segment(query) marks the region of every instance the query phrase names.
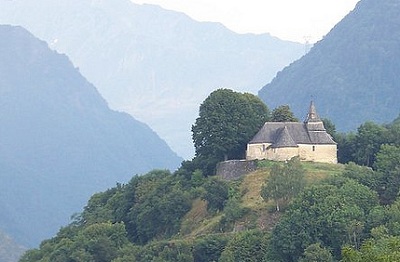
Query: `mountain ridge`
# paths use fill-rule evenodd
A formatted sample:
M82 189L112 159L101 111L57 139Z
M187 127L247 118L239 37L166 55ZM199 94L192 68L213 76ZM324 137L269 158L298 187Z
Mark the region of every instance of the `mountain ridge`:
M37 39L23 28L10 26L0 26L0 166L1 186L0 207L3 212L0 218L0 228L10 235L18 242L28 247L36 245L44 238L52 234L68 221L71 214L79 211L85 199L95 192L129 180L133 174L140 174L156 168L175 170L182 160L147 125L136 120L126 113L112 111L93 85L88 82L73 66L67 57L49 49L46 43Z
M24 26L38 37L48 42L52 48L68 55L81 72L97 87L113 109L130 113L136 118L147 123L180 155L190 159L194 151L190 135L190 129L198 113L198 106L210 92L218 88L226 87L242 91L257 92L260 86L273 77L278 70L305 53L302 44L283 41L268 35L237 34L218 23L198 22L181 13L167 10L155 5L138 5L125 0L111 2L103 1L55 1L42 0L35 2L0 0L0 23L7 23Z
M362 0L356 5L355 9L340 22L320 41L314 45L310 52L284 69L268 84L259 91L259 95L268 105L275 106L282 104L288 104L297 115L302 116L302 108L313 98L316 102L321 116L331 119L337 126L338 130L343 131L353 130L366 120L382 123L389 122L399 114L400 108L398 104L400 97L399 89L397 84L400 80L397 73L400 69L398 62L400 58L400 43L399 39L400 31L396 25L400 22L397 14L400 10L400 5L395 1L388 0L378 4L374 1Z

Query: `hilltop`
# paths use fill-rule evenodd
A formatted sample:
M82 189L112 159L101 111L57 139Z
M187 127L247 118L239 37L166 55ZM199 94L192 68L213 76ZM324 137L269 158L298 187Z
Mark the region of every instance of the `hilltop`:
M138 261L154 261L158 259L165 261L191 261L195 255L194 261L208 261L213 257L217 259L225 246L245 232L253 232L259 230L270 233L279 219L280 214L274 212L274 202L264 201L260 195L261 189L269 175L273 161L260 161L258 170L246 175L238 180L229 182L216 179L196 176L188 179L178 174L174 174L164 171L154 171L139 177L135 177L127 184L112 188L92 196L80 217L68 227L62 229L55 238L43 242L40 250L33 250L23 261L43 261L39 259L77 256L89 258L99 256L108 257L107 261L132 261L134 255ZM304 163L307 183L315 184L322 179L343 173L344 165ZM64 250L64 243L69 242L71 246ZM177 253L181 249L181 259L176 258ZM191 246L193 253L188 252ZM91 252L92 247L97 252ZM222 204L222 208L217 206Z
M399 119L395 119L390 125L378 125L369 121L360 127L357 134L351 134L338 140L339 150L343 150L358 163L366 160L371 167L358 165L354 163L336 164L301 162L298 156L283 162L255 160L250 172L234 180L225 180L218 176L212 176L199 160L206 160L210 166L219 159L214 147L222 148L216 143L210 145L210 153L203 159L184 161L179 169L172 173L165 170L154 170L142 176L135 176L126 184L120 184L101 193L94 194L80 214L76 215L72 223L59 231L57 235L51 239L43 241L39 249L29 251L21 261L26 262L55 260L104 261L120 262L135 261L191 262L212 261L226 262L233 261L263 261L286 262L322 261L326 262L341 261L399 261L400 235L398 229L400 180L400 160ZM238 98L242 95L226 90L220 90L212 93L201 107L201 117L206 117L205 105L214 116L218 114L220 106L211 111L210 106L221 92L225 101L229 96ZM246 94L242 94L247 102L259 104ZM227 171L237 174L236 170L224 169L224 177L236 177L232 175L225 176ZM224 124L224 129L231 131L231 126ZM234 140L235 134L231 132L230 141ZM222 108L232 108L226 102ZM350 154L349 148L358 150ZM231 148L225 148L225 153L230 152Z

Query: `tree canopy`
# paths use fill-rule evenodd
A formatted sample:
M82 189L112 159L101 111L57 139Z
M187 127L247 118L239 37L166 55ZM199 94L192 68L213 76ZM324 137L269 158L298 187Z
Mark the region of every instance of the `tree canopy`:
M292 199L299 194L305 185L305 180L304 178L305 172L300 163L299 158L295 157L282 165L276 163L272 166L270 173L265 185L261 188L261 196L266 200L274 200L276 204L276 211L280 212L280 204L282 201L285 205Z
M300 121L296 118L288 105L283 105L279 106L272 111L271 117L271 121L274 122L296 122Z
M199 116L192 128L192 136L195 148L195 158L199 162L199 166L206 175L213 174L216 164L221 161L231 159L239 159L244 157L246 146L249 141L269 118L269 111L266 105L260 99L253 95L246 93L242 94L228 89L218 89L210 94L201 105L199 111Z

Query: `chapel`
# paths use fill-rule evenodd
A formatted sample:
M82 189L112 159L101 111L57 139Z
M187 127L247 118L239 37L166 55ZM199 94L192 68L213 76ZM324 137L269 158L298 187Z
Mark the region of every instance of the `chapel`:
M247 145L246 160L265 159L279 161L285 161L297 156L303 161L330 163L337 163L337 144L327 132L322 121L318 115L313 101L311 101L308 113L304 122L266 122L259 131Z

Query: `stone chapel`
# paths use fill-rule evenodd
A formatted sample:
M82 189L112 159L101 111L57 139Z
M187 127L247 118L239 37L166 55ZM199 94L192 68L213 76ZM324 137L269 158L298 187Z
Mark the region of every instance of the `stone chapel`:
M337 163L337 144L327 132L322 121L318 115L313 101L311 101L308 113L304 122L266 122L261 129L247 145L246 160L265 159L279 161L285 161L297 156L303 161L307 161L329 163Z

